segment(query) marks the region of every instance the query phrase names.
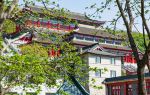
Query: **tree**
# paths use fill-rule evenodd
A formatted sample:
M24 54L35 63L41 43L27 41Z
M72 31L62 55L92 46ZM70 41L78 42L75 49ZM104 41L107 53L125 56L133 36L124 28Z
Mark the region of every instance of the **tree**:
M118 12L116 12L116 16L118 17L111 22L115 25L117 25L117 22L121 17L123 21L126 28L127 33L129 42L135 58L137 62L137 67L138 85L138 95L146 95L145 85L144 80L144 72L145 66L147 66L150 72L149 55L150 57L150 30L148 24L149 26L149 16L146 15L149 13L148 7L149 9L149 1L147 0L138 0L140 1L134 0L103 0L105 1L100 1L101 6L98 6L95 4L89 7L92 8L96 8L96 12L95 13L99 12L100 13L104 12L105 9L111 10L111 6L116 7L117 10L118 8ZM140 56L139 52L138 47L132 34L134 26L137 30L137 28L135 24L136 23L136 19L140 19L142 22L141 24L143 32L143 42L145 43L142 43L144 47L144 51L142 56ZM146 38L146 35L148 35L148 38ZM148 42L146 42L146 39L148 39Z
M49 87L53 86L57 86L56 80L59 79L65 80L68 79L68 74L78 76L84 76L81 70L82 67L85 66L81 60L78 53L77 54L77 49L64 40L64 36L62 35L53 34L53 38L51 34L50 36L46 31L43 31L43 35L42 32L40 35L44 37L53 41L50 45L44 46L41 44L36 43L20 46L21 52L20 54L13 53L13 56L0 56L0 63L1 61L0 68L0 73L1 71L0 80L0 89L1 95L3 95L8 92L9 92L11 88L18 86L23 86L24 88L29 87L33 88L37 87L41 84L46 83ZM22 12L22 10L19 10L18 5L19 0L15 0L9 1L1 0L0 3L0 10L1 8L0 15L0 24L1 38L5 37L9 33L11 33L10 29L11 30L18 24L20 24L22 29L22 33L27 30L33 33L38 32L38 28L37 30L33 27L26 27L25 25L25 21L29 19L29 17L34 17L38 19L39 15L35 12L31 13L30 11L26 11ZM45 15L45 18L48 18L51 13L50 11L46 9L43 14ZM41 2L46 6L45 4L48 4L48 0L45 1L37 0L37 2ZM52 56L48 56L48 51L53 52ZM36 3L31 1L32 2L26 2L26 4L29 3ZM63 10L59 10L61 11L55 11L58 12L63 12ZM12 23L11 27L8 26ZM3 46L0 50L2 51ZM65 20L66 21L70 19ZM5 27L10 27L8 28Z

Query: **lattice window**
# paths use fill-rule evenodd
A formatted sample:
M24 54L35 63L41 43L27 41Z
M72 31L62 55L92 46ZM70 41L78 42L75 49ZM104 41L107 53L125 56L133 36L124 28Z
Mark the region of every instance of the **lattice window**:
M112 86L112 95L121 95L121 86Z

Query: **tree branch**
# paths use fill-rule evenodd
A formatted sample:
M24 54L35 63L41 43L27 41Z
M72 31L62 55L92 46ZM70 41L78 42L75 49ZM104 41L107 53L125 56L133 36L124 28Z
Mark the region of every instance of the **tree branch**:
M14 9L18 3L20 1L18 0L13 0L10 7L9 5L5 12L5 13L9 14L6 16L9 18L11 13Z
M146 50L147 47L146 41L145 32L144 25L142 23L143 30L143 34L144 46Z
M127 10L127 11L129 18L130 21L129 26L131 29L132 31L132 28L134 21L133 15L131 10L130 1L131 0L126 0Z
M142 60L143 64L146 64L149 70L150 73L150 66L149 61L150 49L150 41L147 47L144 55L143 56Z
M117 4L118 7L121 14L126 27L128 36L130 43L134 56L135 57L137 61L141 61L140 60L137 48L134 40L132 34L131 35L132 30L130 26L124 13L124 11L121 6L120 1L121 0L116 0ZM140 64L139 63L139 65L140 65Z
M150 30L147 24L145 16L144 7L144 0L141 0L141 15L142 21L144 25L148 35L148 36L150 40Z

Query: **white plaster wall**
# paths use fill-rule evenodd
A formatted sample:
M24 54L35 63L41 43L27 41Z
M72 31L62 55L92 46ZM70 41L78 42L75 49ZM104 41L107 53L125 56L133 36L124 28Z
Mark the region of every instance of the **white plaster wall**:
M115 64L111 64L111 60L110 62L111 57L105 56L101 56L101 63L96 63L95 60L96 55L90 54L88 56L89 63L88 63L91 68L95 68L96 67L97 69L101 69L105 68L108 70L104 72L102 72L101 77L97 77L96 78L95 73L94 71L90 71L89 74L89 85L90 95L106 95L106 90L105 85L102 84L102 82L103 82L105 78L110 78L110 71L112 70L116 71L116 76L121 76L121 58L117 57L115 59ZM101 89L96 89L91 85L102 86L103 88ZM91 79L93 79L91 78L95 79L95 83L92 83Z
M101 59L101 64L108 64L109 65L111 61L110 57L111 59L111 57L102 56Z
M96 63L95 58L95 56L91 56L90 54L88 61L89 59L89 64L88 62L89 66L91 64L95 64Z

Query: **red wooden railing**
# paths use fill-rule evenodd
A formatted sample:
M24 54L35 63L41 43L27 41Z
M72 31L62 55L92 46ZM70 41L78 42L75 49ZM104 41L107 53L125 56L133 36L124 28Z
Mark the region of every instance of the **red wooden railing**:
M69 26L60 24L59 23L55 24L51 23L50 21L46 22L40 22L39 20L37 21L27 20L26 22L26 26L33 26L38 27L42 27L50 29L55 29L60 30L71 31L75 29L75 26L67 25Z
M131 55L127 55L123 58L124 62L131 63L136 63L136 62L135 58Z

